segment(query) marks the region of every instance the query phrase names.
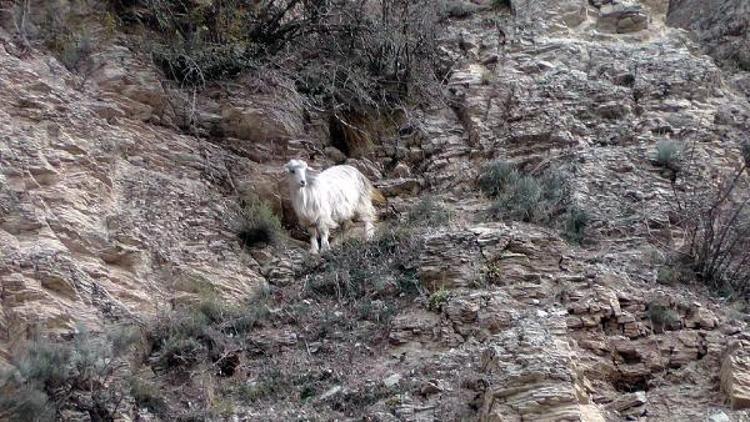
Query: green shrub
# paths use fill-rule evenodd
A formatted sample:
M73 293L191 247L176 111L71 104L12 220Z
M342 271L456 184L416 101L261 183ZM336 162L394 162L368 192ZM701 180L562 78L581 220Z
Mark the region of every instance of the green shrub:
M511 8L512 6L512 0L491 0L491 4L493 8L503 8L503 7L507 8Z
M479 185L483 192L489 196L493 197L498 195L504 191L505 187L513 184L521 177L516 167L512 163L505 161L498 160L494 161L484 168L479 179Z
M676 141L659 141L656 146L656 151L654 161L657 166L663 167L675 171L679 169L679 161L681 153L681 147Z
M581 243L585 236L585 230L590 221L589 214L583 209L575 205L572 198L572 185L568 175L557 169L549 169L536 176L522 173L511 163L499 160L491 163L483 169L478 180L479 188L494 201L490 209L493 218L503 218L552 226L561 227L565 238L574 243Z
M447 302L449 298L450 294L448 290L441 288L435 292L429 297L427 309L434 312L439 312L442 308L443 304Z
M52 343L46 340L36 340L25 350L14 355L12 361L15 368L0 375L0 389L3 393L0 397L0 416L6 416L13 420L46 421L54 420L56 410L54 399L50 394L64 386L71 374L71 350L69 346Z
M491 210L496 217L502 217L527 222L548 223L563 213L570 202L570 196L571 192L569 180L565 175L555 170L549 170L538 176L521 174L513 165L505 162L495 162L486 168L485 172L480 179L480 186L483 191L496 199Z
M223 357L223 352L231 346L232 341L238 341L266 318L268 314L263 297L253 299L241 306L232 306L212 296L201 299L198 303L182 306L158 319L147 328L147 335L151 345L151 353L155 366L163 370L178 369L187 369L201 362L216 362ZM234 368L221 367L219 372L232 372Z
M657 269L657 283L664 285L674 286L679 280L679 274L672 268L668 266L664 266Z
M55 421L55 410L53 405L49 400L47 394L39 389L29 385L22 385L16 384L8 386L5 374L0 374L0 390L4 393L0 395L0 419L7 418L11 420L40 422L45 421Z
M493 208L496 214L504 216L513 219L529 222L537 220L538 216L542 217L540 205L543 199L543 193L542 188L537 179L531 176L524 175L516 180L514 184L508 186L504 194L500 195L495 203Z
M246 199L244 205L237 213L235 217L234 229L239 239L244 247L251 247L259 245L268 245L277 243L280 240L282 232L282 227L280 219L274 213L270 206L256 197L252 196Z
M574 243L581 244L585 237L585 230L589 223L590 217L586 211L576 206L574 206L567 210L564 231L565 238Z

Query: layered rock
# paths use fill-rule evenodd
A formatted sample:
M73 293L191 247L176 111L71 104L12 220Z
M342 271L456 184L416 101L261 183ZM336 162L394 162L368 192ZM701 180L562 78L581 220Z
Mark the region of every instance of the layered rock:
M155 310L161 300L208 287L235 297L246 296L264 283L258 265L243 252L232 234L231 208L237 205L221 193L229 188L227 177L241 179L248 170L248 160L231 157L232 171L226 169L229 154L220 148L191 137L182 136L162 127L145 125L139 115L101 116L100 107L91 104L89 98L75 89L74 81L58 63L39 57L18 59L0 45L0 80L4 86L0 95L0 176L2 188L2 212L0 216L2 307L4 317L3 344L22 339L19 335L36 325L55 332L67 332L79 321L95 327L103 322L127 316L141 318ZM133 99L124 94L113 100L98 100L116 109ZM136 80L133 86L144 87Z
M729 402L733 409L745 409L750 408L750 376L750 353L748 353L748 343L740 341L731 345L728 349L722 363L721 372L721 386L722 390L727 396Z
M708 53L722 63L732 63L750 72L750 4L742 0L718 0L709 2L697 0L670 0L667 21L669 25L692 30L697 37L707 48Z

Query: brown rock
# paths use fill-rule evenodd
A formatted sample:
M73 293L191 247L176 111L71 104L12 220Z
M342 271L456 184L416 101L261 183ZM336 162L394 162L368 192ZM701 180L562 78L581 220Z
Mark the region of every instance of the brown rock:
M721 370L721 388L733 409L745 409L750 408L750 345L743 341L738 341L729 346L722 361Z

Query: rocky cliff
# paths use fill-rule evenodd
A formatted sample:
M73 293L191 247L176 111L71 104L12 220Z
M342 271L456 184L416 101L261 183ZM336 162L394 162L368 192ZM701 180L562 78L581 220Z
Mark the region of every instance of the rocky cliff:
M674 179L653 160L658 144L669 141L689 146L699 177L707 183L742 162L742 144L750 134L747 1L618 0L512 0L508 9L478 2L472 12L452 17L441 41L442 58L453 67L445 86L449 104L422 108L390 138L380 139L366 156L348 157L337 148L327 123L306 109L300 94L284 81L246 75L195 93L169 86L153 65L120 34L95 53L86 78L71 72L42 48L22 48L9 32L0 33L0 359L6 364L36 331L62 339L73 337L79 323L98 333L117 321L143 323L175 303L190 302L206 285L231 302L268 291L270 319L256 328L232 370L236 382L255 387L253 400L239 400L221 416L235 420L311 419L541 421L670 420L750 420L747 315L742 300L727 301L696 280L664 284L665 255L685 241L674 217ZM307 259L304 245L290 238L282 246L243 248L232 227L240 198L252 193L267 200L292 233L295 229L281 181L282 162L296 156L320 168L344 161L359 167L390 199L381 225L399 224L427 195L450 211L449 223L417 230L412 271L421 293L388 296L388 285L401 283L378 270L366 276L367 283L386 286L350 307L338 291L326 297L304 294L326 264ZM567 241L555 226L495 217L491 200L476 187L483 167L494 159L506 160L532 175L553 167L572 175L572 201L588 214L585 242ZM224 394L199 384L176 392L182 380L176 377L160 379L174 409ZM290 379L269 403L256 395L268 365ZM132 404L117 413L118 420L155 420L157 413ZM70 410L66 418L92 418Z

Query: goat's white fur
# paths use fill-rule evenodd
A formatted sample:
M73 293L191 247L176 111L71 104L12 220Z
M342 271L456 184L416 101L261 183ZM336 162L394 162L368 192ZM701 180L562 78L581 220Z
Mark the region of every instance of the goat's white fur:
M374 233L375 210L371 199L383 200L382 196L365 176L354 167L347 165L337 165L320 172L310 169L304 160L290 160L285 166L286 175L291 195L291 202L300 223L307 228L310 238L310 253L317 254L320 250L325 252L330 249L329 239L330 231L356 217L365 222L365 239L370 240ZM317 242L320 236L320 248Z

